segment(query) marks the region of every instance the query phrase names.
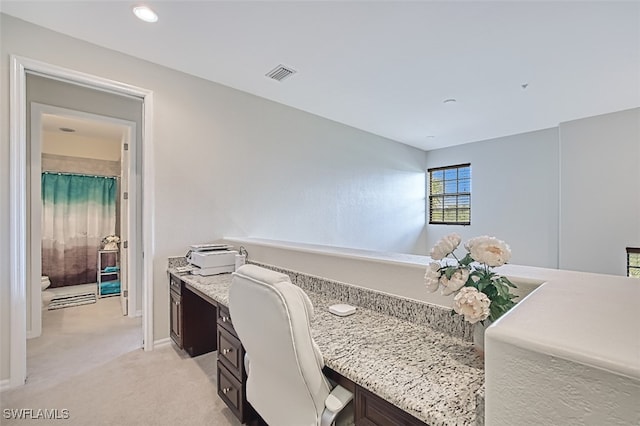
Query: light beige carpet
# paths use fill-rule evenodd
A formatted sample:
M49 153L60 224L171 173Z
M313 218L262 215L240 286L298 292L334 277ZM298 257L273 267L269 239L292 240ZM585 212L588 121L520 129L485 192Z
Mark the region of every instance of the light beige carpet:
M192 358L171 345L166 345L151 352L141 350L142 342L141 320L121 316L118 298L104 298L94 304L43 312L43 336L28 341L28 378L25 386L0 393L0 424L5 425L196 425L240 425L216 394L216 352ZM61 416L68 409L68 419L50 420L11 419L8 410L32 409L35 416L39 409L56 410Z

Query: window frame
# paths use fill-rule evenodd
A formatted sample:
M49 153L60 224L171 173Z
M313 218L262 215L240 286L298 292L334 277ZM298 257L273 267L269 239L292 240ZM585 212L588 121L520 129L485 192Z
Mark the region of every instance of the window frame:
M431 168L427 170L428 182L428 224L433 225L456 225L467 226L471 225L471 185L472 181L471 170L471 163L463 163L454 165ZM455 180L457 193L447 193L444 187L442 194L433 195L432 191L433 173L440 171L446 172L448 170L456 170L456 176ZM468 221L450 221L445 220L445 207L444 196L452 197L456 197L456 206L454 209L458 218L460 210L468 210L469 214ZM460 182L459 169L469 167L469 192L460 192L459 184ZM442 221L434 221L433 216L433 200L440 197L443 201L441 210L442 212ZM458 203L461 196L468 197L468 207L460 207ZM443 185L447 180L443 179Z
M626 253L627 277L635 278L639 278L640 276L632 276L631 273L631 269L636 270L640 272L640 266L632 266L630 260L631 260L631 256L632 254L636 254L640 255L640 248L632 247L627 247L626 249Z

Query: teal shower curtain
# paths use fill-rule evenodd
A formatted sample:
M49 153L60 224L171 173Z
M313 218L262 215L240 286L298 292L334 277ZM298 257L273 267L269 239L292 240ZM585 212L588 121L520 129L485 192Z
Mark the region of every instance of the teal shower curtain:
M115 234L117 178L51 173L44 172L42 178L42 274L50 277L51 287L56 287L96 282L97 272L97 252L100 248L102 239L106 236Z

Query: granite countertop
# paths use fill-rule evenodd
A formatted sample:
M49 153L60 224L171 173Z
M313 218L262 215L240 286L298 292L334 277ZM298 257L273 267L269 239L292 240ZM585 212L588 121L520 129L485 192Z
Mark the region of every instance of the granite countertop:
M228 306L228 295L231 282L231 274L229 273L208 276L204 276L187 274L179 274L170 268L169 272L180 277L185 282L198 291L219 303Z
M315 308L315 315L311 323L312 335L322 352L326 365L342 375L430 425L476 425L476 395L484 385L483 360L475 352L471 343L431 328L358 306L356 314L348 317L338 317L328 312L328 306L341 301L316 292L306 290ZM228 291L232 275L226 274L206 277L194 275L176 274L175 270L169 269L193 288L220 303L228 306Z

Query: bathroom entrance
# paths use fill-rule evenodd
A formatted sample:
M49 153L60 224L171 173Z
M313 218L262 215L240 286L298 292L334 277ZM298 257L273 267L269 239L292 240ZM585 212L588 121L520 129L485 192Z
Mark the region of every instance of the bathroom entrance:
M27 343L27 384L33 389L59 382L80 371L88 371L99 365L106 364L119 356L142 347L142 322L133 305L129 316L129 294L128 241L136 238L130 234L129 199L137 199L130 183L131 164L129 150L135 143L135 123L39 103L31 103L31 172L30 187L31 281L41 282L41 292L32 287L31 335ZM42 300L41 308L34 302Z
M40 333L42 306L41 290L42 286L41 270L34 265L40 257L41 236L31 228L40 224L32 216L32 208L42 202L39 195L32 191L31 182L41 180L41 164L33 164L31 108L34 102L135 123L135 137L131 137L128 210L129 236L126 256L121 257L128 262L128 316L118 312L119 319L124 320L132 317L141 322L141 336L136 338L136 347L143 347L145 351L153 349L153 225L153 153L152 149L153 107L153 92L139 87L22 57L10 55L10 142L9 175L10 181L9 202L11 209L9 216L9 271L11 332L7 349L10 375L3 387L23 386L27 377L27 343ZM75 307L80 309L98 304ZM46 312L66 312L64 309ZM104 300L120 301L112 297ZM146 214L143 218L143 207Z
M41 205L35 206L37 196L33 197L34 207L32 214L37 217L36 206L40 208L41 259L40 263L43 309L53 310L93 303L104 297L120 297L123 316L128 313L128 277L126 249L128 245L128 148L135 124L115 122L111 119L35 104L33 110L32 147L40 146L41 171L39 188L34 170L32 191L40 194ZM35 258L32 262L36 267L39 262ZM39 275L34 266L34 277Z
M27 75L28 145L27 153L28 215L28 283L26 384L33 390L65 380L72 375L107 364L123 354L143 348L141 309L137 307L142 289L141 281L137 279L138 249L142 231L137 220L139 186L135 180L136 152L139 139L137 117L116 118L103 109L110 99L98 96L89 103L83 97L96 91L36 75ZM136 110L141 111L140 100L125 99ZM62 102L66 107L53 106Z

